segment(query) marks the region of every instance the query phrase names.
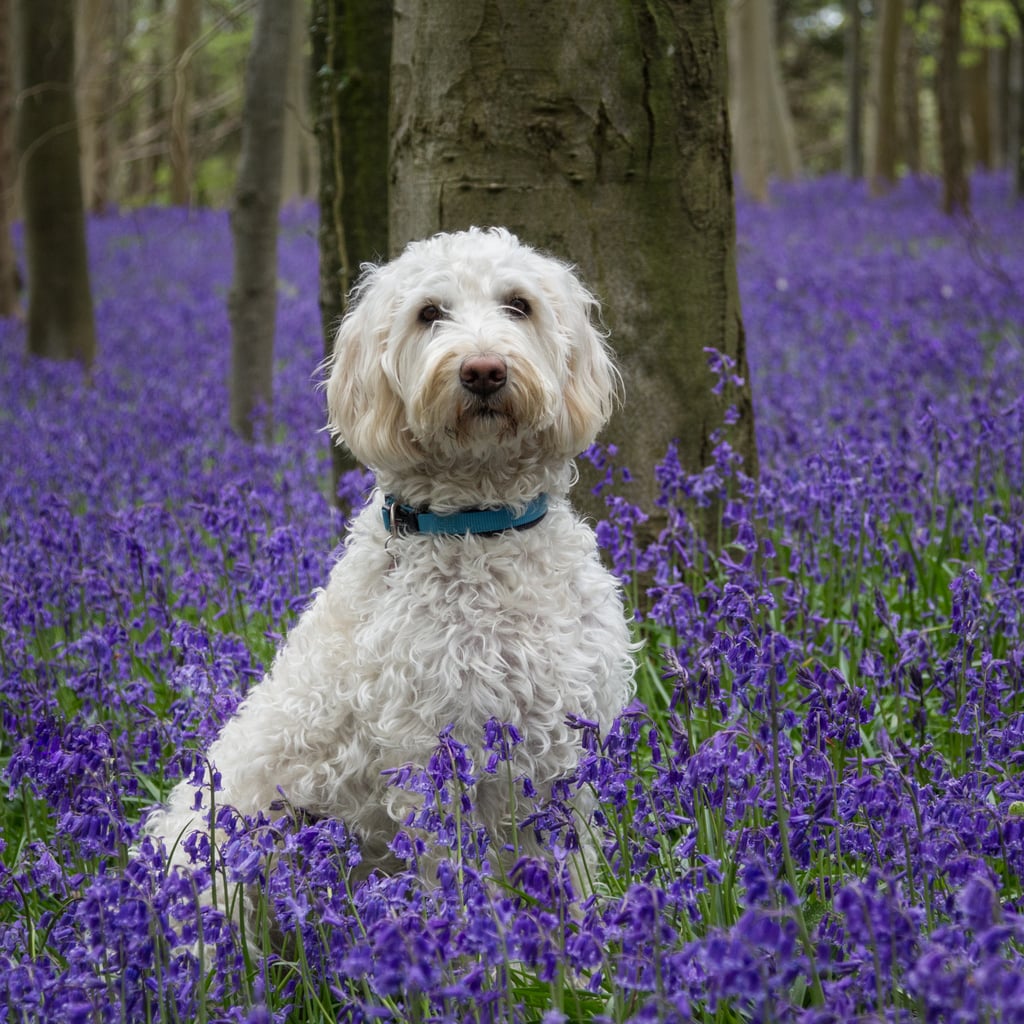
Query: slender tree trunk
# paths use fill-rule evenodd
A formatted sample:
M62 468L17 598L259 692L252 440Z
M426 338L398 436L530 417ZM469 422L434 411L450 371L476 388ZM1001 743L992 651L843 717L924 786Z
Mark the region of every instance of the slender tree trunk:
M990 114L989 69L988 50L980 47L970 65L962 71L965 82L971 132L973 164L988 171L993 165L993 159Z
M112 159L113 111L116 96L112 96L113 54L117 39L116 26L116 5L110 0L81 0L76 6L76 33L78 55L76 77L81 153L80 159L83 195L87 209L94 213L102 213L107 206L111 179L110 164Z
M316 141L312 131L310 104L310 59L307 52L309 41L309 2L298 0L292 4L293 19L286 91L284 163L282 178L282 202L287 203L313 194L316 180Z
M988 48L988 65L989 69L988 90L990 103L989 112L992 153L992 166L996 169L1003 169L1006 165L1006 158L1008 151L1007 120L1008 115L1009 83L1010 39L1004 27L1000 33L1002 46Z
M229 304L232 333L231 400L231 427L246 440L269 435L272 401L274 336L276 327L277 245L283 157L285 89L295 0L260 0L246 73L242 152L231 219L235 256L233 284Z
M96 340L89 279L85 223L79 168L79 149L74 91L74 41L72 0L20 0L17 20L21 63L21 100L16 132L24 200L25 236L29 287L28 352L52 358L73 358L89 366L95 355Z
M863 119L862 22L860 0L846 0L845 67L847 98L847 112L844 157L844 169L849 178L860 179L863 175Z
M7 317L15 314L18 309L18 273L11 232L14 209L13 195L16 189L16 176L13 149L14 107L13 100L14 90L12 60L13 56L12 0L0 0L0 316Z
M606 432L636 480L632 496L657 518L654 466L675 438L683 466L695 472L711 462L718 438L728 440L754 474L757 465L743 326L737 286L723 3L602 2L586 6L585 18L574 5L504 0L449 0L428 3L396 2L393 77L392 249L437 230L495 223L507 225L525 241L576 263L583 278L601 299L625 381L626 403ZM736 362L735 373L745 380L725 402L713 394L706 347L714 347ZM595 475L585 466L575 500L585 504Z
M315 131L320 153L320 302L325 354L330 356L347 295L362 263L378 261L388 255L388 116L392 30L392 0L314 0L312 27ZM341 474L357 466L349 453L338 445L334 450L335 491Z
M913 22L904 26L899 75L902 116L903 154L910 174L918 176L922 173L922 131L919 93L920 85L918 71L919 55L917 42L916 23L919 12L919 4L915 4L912 16Z
M768 176L774 175L783 180L792 180L800 174L800 163L795 140L795 133L778 66L774 0L736 0L728 5L730 90L734 130L734 165L745 191L760 202L767 199Z
M886 190L897 180L896 166L898 150L896 80L900 49L899 45L903 14L903 0L882 0L878 29L874 75L875 126L871 180L872 191L877 194Z
M170 131L171 118L166 106L167 89L162 74L154 74L149 95L149 110L150 124L154 129L158 126L166 126L166 137L168 141L168 154L162 154L157 147L153 147L153 152L141 165L142 178L141 189L150 201L156 198L162 162L166 159L169 165ZM148 58L154 69L162 68L166 59L165 44L159 34L154 34L152 42L152 50ZM152 0L152 18L159 24L165 17L165 0Z
M969 211L969 187L965 167L965 151L961 119L961 78L959 62L962 34L962 0L943 0L938 64L935 84L938 108L943 187L942 208L948 214Z
M191 204L193 187L191 159L191 142L190 113L193 89L192 46L199 33L200 13L198 0L176 0L174 19L174 63L173 86L170 115L169 149L170 153L170 200L173 205L186 206Z

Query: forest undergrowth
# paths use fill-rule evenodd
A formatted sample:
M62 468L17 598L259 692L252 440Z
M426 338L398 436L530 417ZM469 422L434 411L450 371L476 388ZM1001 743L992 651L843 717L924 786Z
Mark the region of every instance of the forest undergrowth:
M613 444L588 454L607 470L601 540L637 610L638 696L606 735L580 720L581 766L565 788L593 790L597 811L582 821L561 801L537 807L516 768L516 736L494 723L488 764L471 764L461 738L443 733L431 764L402 782L426 796L417 834L430 833L442 852L435 884L418 880L411 837L396 841L411 870L351 884L358 849L340 821L221 822L229 834L212 882L258 892L249 930L239 933L223 903L199 906L197 892L212 876L167 874L162 852L139 835L142 816L185 773L256 680L337 555L345 523L327 493L329 442L313 377L320 357L314 210L289 210L282 223L274 441L250 447L232 438L227 421L229 230L224 212L147 209L93 220L90 239L100 350L91 381L74 366L27 360L22 322L0 323L0 770L0 1019L21 1022L461 1022L1024 1021L1024 207L1008 205L1005 179L975 179L973 220L943 218L933 181L907 181L879 200L839 177L775 188L770 205L738 209L740 274L762 472L756 482L724 442L706 471L688 474L669 450L657 471L666 529L641 546L643 513L621 497ZM475 780L495 771L507 775L522 820L552 851L497 879L472 814ZM565 862L583 829L601 848L588 892L576 892ZM710 547L693 529L718 508L718 541ZM728 404L734 369L708 352ZM360 503L367 479L348 478L348 501Z

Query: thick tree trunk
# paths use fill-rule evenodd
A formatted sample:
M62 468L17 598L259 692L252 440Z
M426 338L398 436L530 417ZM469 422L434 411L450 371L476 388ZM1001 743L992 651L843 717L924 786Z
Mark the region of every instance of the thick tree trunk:
M88 366L94 358L96 341L89 277L84 212L79 169L79 150L74 91L74 42L72 0L21 0L17 18L21 76L17 144L21 162L29 291L28 348L31 354L54 358L74 358Z
M292 0L260 0L246 73L242 151L231 219L235 255L233 284L229 304L232 333L231 401L231 427L246 440L269 435L272 405L274 332L276 327L277 245L283 159L285 88L293 17Z
M347 296L362 263L378 261L388 255L388 119L392 17L392 0L314 0L312 25L315 128L320 154L320 306L326 355L330 355ZM335 488L341 474L357 465L347 451L337 445L334 450Z
M875 124L872 166L870 178L872 191L877 194L886 190L896 181L898 144L896 76L899 60L903 7L903 0L883 0L879 19L873 82L873 95L875 106Z
M683 467L694 472L710 463L717 436L725 437L757 472L749 383L744 383L728 402L715 396L705 348L713 347L737 362L736 373L747 380L745 343L737 285L723 3L632 2L585 5L499 0L447 0L425 4L397 0L394 43L391 246L396 252L407 240L472 224L505 224L525 241L578 264L582 277L600 298L623 373L627 401L605 433L636 477L632 497L658 517L653 466L676 438ZM584 483L574 493L581 504L595 476L583 465Z
M940 44L935 86L937 95L943 187L942 208L948 215L958 211L969 212L969 189L965 166L965 150L961 119L961 77L959 63L962 34L962 0L944 0L941 17Z
M0 0L0 316L7 317L15 314L18 309L18 274L11 230L14 213L13 196L15 192L16 176L13 149L14 124L13 48L12 0Z

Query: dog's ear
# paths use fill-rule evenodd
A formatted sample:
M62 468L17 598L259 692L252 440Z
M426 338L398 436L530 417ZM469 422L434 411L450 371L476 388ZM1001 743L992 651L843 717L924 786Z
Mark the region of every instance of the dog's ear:
M349 308L338 330L330 362L331 370L326 389L328 426L333 436L342 442L360 462L372 468L402 465L415 460L416 454L407 427L403 403L391 385L384 367L385 355L394 324L394 294L386 267L367 265L349 300Z
M599 325L599 303L584 287L569 269L565 267L565 279L558 298L552 303L561 330L569 340L568 375L563 397L563 405L554 427L559 448L572 457L591 445L610 417L621 394L621 378Z

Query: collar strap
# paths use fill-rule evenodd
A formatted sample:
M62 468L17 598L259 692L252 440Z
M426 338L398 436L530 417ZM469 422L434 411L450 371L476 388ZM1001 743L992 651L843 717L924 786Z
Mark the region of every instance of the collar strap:
M510 508L504 507L492 509L469 509L443 515L397 503L394 495L386 495L382 512L384 527L393 535L402 532L459 535L490 535L512 529L521 530L534 525L544 517L548 509L548 495L541 494L530 502L520 515Z

